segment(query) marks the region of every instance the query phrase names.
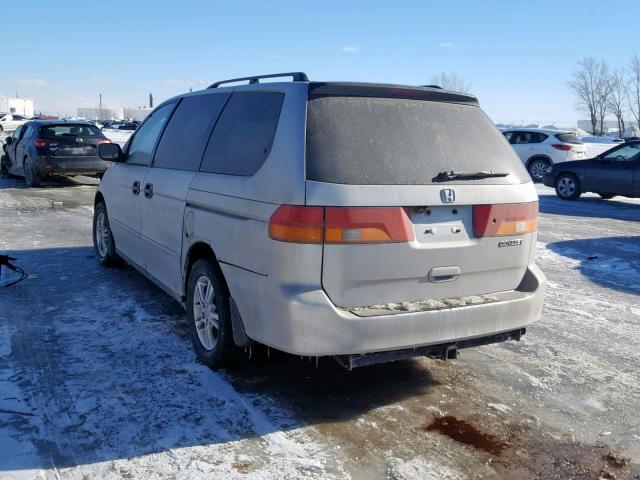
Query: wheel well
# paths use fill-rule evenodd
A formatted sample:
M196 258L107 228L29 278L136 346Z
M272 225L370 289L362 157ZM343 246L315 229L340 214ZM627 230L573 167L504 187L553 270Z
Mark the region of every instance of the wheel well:
M557 183L558 179L563 175L569 175L575 178L575 179L578 183L578 185L580 184L580 180L577 174L571 171L561 171L557 173L555 177L554 184Z
M183 279L183 298L186 298L188 279L193 265L197 260L204 259L208 259L212 261L214 269L216 269L222 278L228 293L228 288L215 254L212 248L207 244L203 242L195 242L190 248L186 256L184 266L185 264Z
M97 192L94 199L94 207L99 203L106 203L104 200L104 198L101 192Z
M552 163L551 159L549 157L542 155L536 155L528 159L526 166L527 166L527 169L533 161L538 160L543 160L547 162L551 165Z

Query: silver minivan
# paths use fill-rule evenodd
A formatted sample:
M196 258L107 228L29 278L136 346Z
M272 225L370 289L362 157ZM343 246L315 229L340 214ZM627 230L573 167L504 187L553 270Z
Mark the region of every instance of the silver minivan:
M187 308L193 343L199 359L213 368L222 365L235 349L258 343L301 356L334 356L348 368L421 355L454 359L457 349L520 338L540 315L546 279L534 262L539 198L528 173L503 136L481 110L475 97L438 88L342 82L312 82L302 72L236 79L213 84L210 88L173 98L157 106L122 149L116 144L99 145L100 157L112 162L95 194L94 241L97 258L106 266L124 259ZM268 81L264 78L291 76L293 81Z

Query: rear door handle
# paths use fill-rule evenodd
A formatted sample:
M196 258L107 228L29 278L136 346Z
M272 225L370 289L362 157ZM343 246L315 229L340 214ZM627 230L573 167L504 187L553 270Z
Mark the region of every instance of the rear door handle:
M436 283L449 282L454 281L460 276L461 272L460 268L457 266L451 266L447 267L438 267L432 268L428 275L429 281Z
M135 181L132 186L132 191L134 195L138 195L140 192L140 181Z
M145 197L150 198L153 196L153 185L149 183L147 183L144 188L144 193Z

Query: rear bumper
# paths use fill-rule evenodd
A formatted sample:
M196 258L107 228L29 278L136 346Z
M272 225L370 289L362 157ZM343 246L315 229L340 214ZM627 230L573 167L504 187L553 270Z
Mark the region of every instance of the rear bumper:
M235 298L241 313L243 303L260 301L260 314L269 318L243 318L246 334L252 339L290 353L311 356L360 354L416 348L490 336L521 329L535 322L540 316L547 279L537 266L529 265L520 287L501 301L440 310L364 316L359 316L334 306L324 291L306 286L281 285L274 291L261 284L257 291L261 292L260 297ZM245 290L232 288L232 294Z
M34 167L39 169L42 174L58 174L62 175L93 174L100 174L105 172L110 163L102 160L95 156L78 157L42 157L38 162L34 162Z

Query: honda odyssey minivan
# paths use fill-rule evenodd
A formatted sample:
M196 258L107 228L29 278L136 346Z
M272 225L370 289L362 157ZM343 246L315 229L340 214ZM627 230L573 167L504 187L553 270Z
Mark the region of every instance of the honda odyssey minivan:
M536 190L521 161L472 96L431 87L311 81L301 72L222 81L202 91L180 95L156 107L121 150L117 144L99 145L100 157L113 163L106 172L96 194L93 233L96 256L106 266L123 258L184 306L190 321L192 340L199 359L213 368L222 366L234 349L257 343L302 356L334 356L348 368L421 355L445 359L455 357L457 349L520 338L529 324L539 319L546 280L534 261L538 205ZM260 82L266 78L287 76L293 81Z

